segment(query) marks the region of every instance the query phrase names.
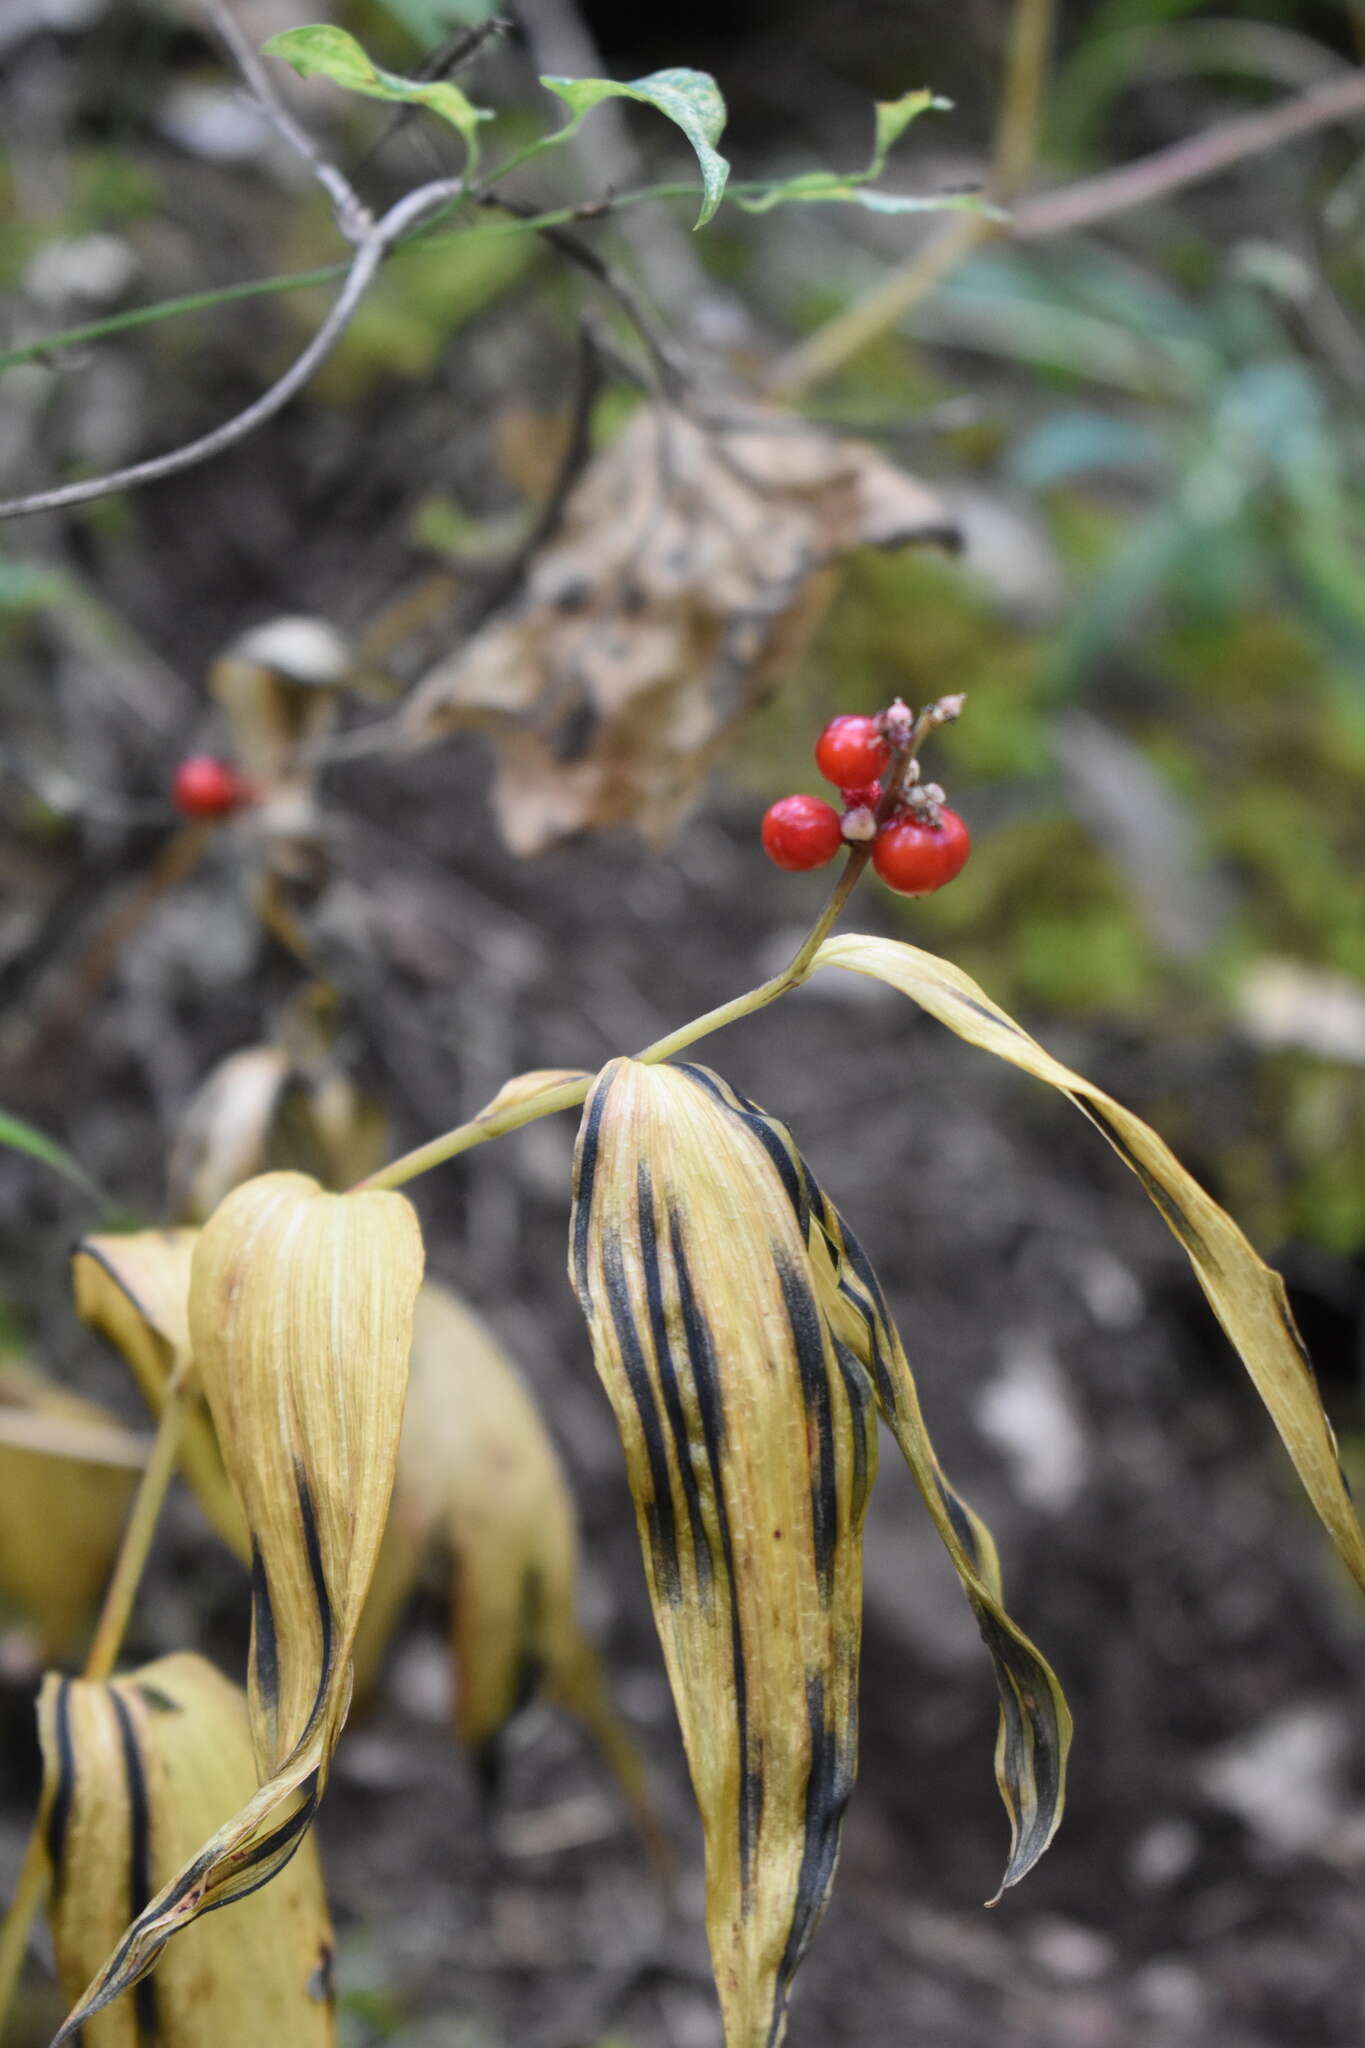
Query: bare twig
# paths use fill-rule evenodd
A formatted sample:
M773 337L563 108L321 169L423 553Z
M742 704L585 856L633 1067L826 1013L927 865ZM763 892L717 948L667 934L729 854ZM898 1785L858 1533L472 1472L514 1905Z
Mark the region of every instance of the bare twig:
M0 519L20 517L82 503L175 474L214 457L245 438L281 410L307 382L343 336L383 260L395 243L428 216L465 194L463 179L436 180L407 194L376 222L359 244L339 296L312 340L281 378L249 406L216 429L178 449L109 474L0 503Z
M260 58L241 29L226 0L203 0L204 7L269 122L306 164L330 196L339 228L356 249L335 304L305 349L278 381L244 410L218 428L179 449L107 475L0 504L0 520L59 509L162 478L210 459L249 435L281 409L303 387L340 340L388 251L424 218L466 193L463 179L436 179L401 198L378 222L344 174L326 155L285 105Z
M485 190L472 195L461 178L435 180L407 194L376 222L342 172L329 162L283 104L253 49L247 42L225 0L204 0L204 5L273 126L306 161L332 198L339 226L355 243L355 253L333 307L305 349L275 384L241 412L211 432L178 449L106 475L0 503L0 520L57 510L160 479L212 459L252 433L284 407L309 380L342 337L387 253L426 217L459 198L474 196L482 206L496 206L517 218L535 218L531 211ZM677 398L684 381L629 286L602 257L561 225L547 225L538 231L559 253L592 276L616 302L642 340L663 393Z
M1039 239L1085 227L1143 205L1208 178L1238 162L1365 111L1365 72L1355 71L1317 86L1262 113L1239 116L1130 164L1022 203L1015 211L1011 230L1018 239Z
M483 21L457 31L443 46L428 54L411 75L413 83L425 83L452 77L474 58L491 38L510 34L514 24L499 15L491 15ZM417 105L408 105L397 110L392 119L360 158L360 168L366 166L401 132L416 118L421 110Z
M375 225L371 211L339 168L326 157L311 134L303 128L282 99L265 65L238 23L226 0L201 0L205 10L267 119L286 143L306 163L331 200L339 229L352 244L360 245Z
M895 269L874 288L778 359L765 382L765 396L789 402L842 367L856 353L896 325L945 277L953 272L984 239L987 225L979 215L959 213L949 217L924 239L911 260Z
M549 493L520 544L483 593L466 629L469 633L510 600L520 586L533 559L558 530L566 503L590 455L592 410L603 383L601 354L591 331L585 326L581 331L568 435Z
M630 285L611 264L587 243L560 224L536 226L539 237L571 263L592 277L619 306L644 346L663 394L676 400L683 395L685 380L677 364L673 361ZM480 206L497 208L517 219L535 222L535 209L507 199L492 190L481 190L473 195ZM597 209L590 204L581 209L581 217L589 218Z

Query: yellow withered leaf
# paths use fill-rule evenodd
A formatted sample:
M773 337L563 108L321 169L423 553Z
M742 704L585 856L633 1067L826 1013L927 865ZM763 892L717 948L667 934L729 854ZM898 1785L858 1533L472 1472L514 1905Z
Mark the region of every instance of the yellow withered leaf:
M385 1192L330 1196L305 1176L272 1173L238 1187L205 1224L195 1248L190 1287L189 1335L227 1468L240 1499L251 1539L253 1607L248 1699L260 1787L139 1913L56 2037L54 2048L152 1967L168 1939L198 1916L258 1889L286 1864L312 1821L349 1702L351 1650L389 1506L402 1415L414 1300L422 1273L422 1246L416 1216L403 1196Z
M1046 1660L1004 1609L1000 1561L989 1529L950 1485L929 1440L912 1372L871 1263L837 1210L811 1174L787 1126L757 1107L704 1067L684 1067L750 1127L772 1158L808 1247L820 1305L839 1344L851 1352L869 1376L879 1410L899 1445L961 1582L993 1664L1001 1706L994 1771L1011 1826L1011 1852L995 1899L1027 1873L1047 1848L1061 1820L1072 1722L1062 1689Z
M451 1290L429 1280L417 1295L408 1394L390 1517L356 1646L356 1691L366 1691L388 1636L431 1548L441 1542L453 1558L452 1631L457 1676L456 1733L477 1759L487 1783L496 1775L497 1739L509 1720L534 1697L543 1696L577 1714L597 1739L656 1851L660 1847L638 1751L611 1706L595 1648L582 1627L576 1604L579 1546L577 1519L567 1478L541 1416L521 1376L484 1322Z
M729 2048L777 2048L791 1980L822 1912L833 1874L842 1816L855 1774L863 1516L876 1458L873 1394L862 1366L835 1342L820 1309L806 1244L771 1156L754 1132L690 1072L618 1059L602 1071L588 1099L578 1142L570 1264L626 1452L652 1601L706 1834L708 1933Z
M195 1353L227 1466L241 1499L252 1541L253 1615L249 1694L261 1776L277 1769L318 1721L344 1712L351 1649L387 1516L403 1412L415 1298L422 1271L421 1233L407 1199L390 1193L329 1196L304 1175L265 1174L235 1190L204 1227L193 1263L189 1316Z
M245 1696L201 1657L181 1652L108 1683L48 1675L38 1704L44 1779L40 1818L52 1873L49 1911L59 1978L67 1995L74 1999L121 1934L129 1918L256 1789ZM225 2048L225 2044L279 2043L291 2048L327 2048L336 2040L331 1989L332 1935L315 1845L307 1839L271 1887L226 1914L206 1917L173 1946L158 1970L85 2024L84 2048Z
M185 1228L90 1236L78 1243L72 1258L72 1282L77 1313L113 1343L124 1355L153 1414L160 1416L173 1370L190 1356L188 1301L191 1260L198 1231ZM242 1512L226 1474L202 1390L196 1385L189 1391L181 1428L178 1461L208 1519L226 1543L244 1560L250 1553Z
M34 1621L45 1657L69 1655L75 1637L104 1587L117 1546L141 1460L141 1448L101 1408L58 1387L14 1358L0 1358L0 1593Z
M816 962L883 980L911 998L959 1036L1060 1090L1094 1123L1137 1178L1186 1253L1217 1318L1239 1354L1283 1440L1309 1498L1353 1578L1365 1591L1365 1542L1340 1467L1335 1440L1280 1276L1261 1261L1239 1229L1194 1179L1149 1126L1100 1089L1053 1058L959 969L931 954L899 942L850 934L824 942Z

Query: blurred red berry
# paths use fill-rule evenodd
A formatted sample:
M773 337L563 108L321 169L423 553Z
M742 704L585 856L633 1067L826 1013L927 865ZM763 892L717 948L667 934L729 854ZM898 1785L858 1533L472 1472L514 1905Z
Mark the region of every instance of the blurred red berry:
M842 791L864 787L876 779L889 758L889 747L879 731L877 718L861 714L846 714L837 717L826 725L816 745L815 760L821 774Z
M218 819L226 817L238 808L245 798L245 787L232 767L220 759L207 755L194 755L182 760L176 770L173 785L173 800L178 811L188 819Z
M823 866L839 851L843 843L840 817L830 804L821 798L795 793L773 804L765 814L761 831L762 845L769 858L778 866L789 871L805 871Z
M934 892L953 879L963 868L970 852L970 835L961 817L945 806L940 806L937 825L919 822L906 815L882 825L873 843L872 860L879 877L895 892L917 897Z

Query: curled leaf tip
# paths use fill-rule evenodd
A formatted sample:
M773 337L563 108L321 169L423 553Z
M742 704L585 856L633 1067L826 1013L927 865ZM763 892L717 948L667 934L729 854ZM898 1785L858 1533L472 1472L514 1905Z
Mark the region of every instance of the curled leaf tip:
M239 1690L199 1656L179 1652L108 1682L48 1675L41 1691L38 1719L44 1771L40 1822L51 1875L49 1915L59 1978L68 1997L75 1999L124 1927L130 1904L139 1908L256 1789L246 1701ZM84 2030L91 2046L155 2039L160 2048L220 2048L220 2044L277 2041L298 2048L333 2048L336 2027L331 1999L319 1993L319 1970L332 1954L333 1939L315 1847L306 1840L269 1890L188 1930L152 1974L139 1978L121 2009Z
M278 1172L242 1184L220 1204L194 1242L189 1287L189 1343L249 1536L252 1576L249 1720L259 1785L150 1898L135 1903L131 1923L63 2025L62 2042L151 1969L171 1937L204 1914L255 1892L291 1862L312 1823L350 1698L352 1648L387 1514L401 1425L414 1307L424 1259L416 1216L403 1196L386 1192L331 1196L305 1175Z
M1365 1592L1365 1543L1307 1351L1295 1324L1282 1277L1261 1260L1236 1224L1184 1167L1153 1128L1097 1086L1053 1057L958 967L934 955L900 942L850 933L824 942L815 963L869 976L900 990L960 1037L1053 1087L1069 1098L1098 1129L1135 1177L1186 1254L1197 1280L1275 1424L1310 1502L1356 1584Z

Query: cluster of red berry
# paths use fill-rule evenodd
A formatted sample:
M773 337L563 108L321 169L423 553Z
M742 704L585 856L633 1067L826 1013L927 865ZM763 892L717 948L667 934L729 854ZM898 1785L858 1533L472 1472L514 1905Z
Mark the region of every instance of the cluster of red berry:
M250 799L251 792L244 781L228 763L211 755L193 755L182 760L175 771L171 794L176 808L186 819L219 820L231 815Z
M822 731L814 753L820 773L841 791L843 816L823 799L797 793L771 805L762 822L762 844L771 861L786 870L805 871L826 865L844 845L871 844L873 865L880 878L896 892L916 897L934 892L961 872L970 852L970 835L962 819L947 806L938 785L919 783L919 768L910 750L909 714L899 704L877 716L847 714L834 718Z

